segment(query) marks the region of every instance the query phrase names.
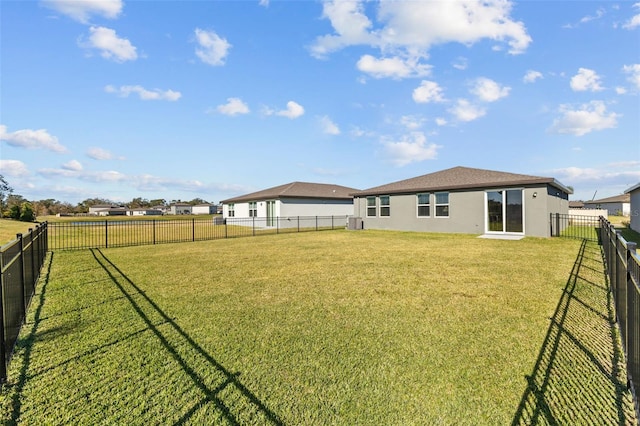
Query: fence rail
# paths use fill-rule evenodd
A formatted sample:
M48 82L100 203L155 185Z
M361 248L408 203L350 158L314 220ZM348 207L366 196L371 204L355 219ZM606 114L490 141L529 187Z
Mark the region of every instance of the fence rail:
M637 398L640 387L640 260L638 256L636 243L627 241L623 238L620 231L615 229L607 220L601 217L599 227L599 238L604 250L605 268L609 281L611 293L613 297L621 338L627 364L627 374L628 384L632 392L636 406L638 412L638 402Z
M49 222L49 249L54 250L62 250L117 247L211 240L272 234L340 229L344 229L347 224L348 216L292 216L286 217L260 218L256 217L244 218L227 218L199 219L195 218L164 220L116 220L57 222Z
M600 216L585 216L566 214L550 213L550 235L553 237L560 237L580 239L585 239L591 241L598 241L599 237Z
M7 378L7 368L21 328L25 321L29 305L35 292L35 288L48 248L48 223L44 223L31 230L26 234L17 234L17 238L0 248L0 383L5 383Z

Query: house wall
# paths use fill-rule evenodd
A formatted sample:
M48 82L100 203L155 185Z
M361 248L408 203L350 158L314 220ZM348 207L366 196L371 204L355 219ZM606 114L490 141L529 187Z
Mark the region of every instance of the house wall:
M280 216L286 217L287 216L347 216L353 214L353 200L330 200L308 199L290 199L280 199Z
M354 215L362 218L365 229L381 229L411 231L457 233L482 234L486 232L485 194L486 190L502 190L510 188L489 188L480 190L456 191L449 192L449 217L435 217L435 206L433 192L431 198L431 217L417 217L417 197L416 193L390 195L390 217L367 217L367 200L365 196L354 199ZM525 235L545 237L550 236L550 213L559 213L568 214L568 197L566 193L559 193L555 188L544 186L523 188L524 229Z
M630 228L637 232L640 232L640 187L630 193Z
M215 206L211 205L196 205L192 207L192 214L196 215L201 214L214 214L215 212Z
M310 199L284 198L275 200L275 217L302 216L347 216L353 214L353 200L328 200ZM235 218L249 218L249 202L243 202L241 203L234 203ZM257 218L267 218L267 200L259 200L257 203ZM228 219L228 203L223 206L223 217Z
M609 215L616 216L622 215L625 216L629 216L631 211L630 204L631 203L617 202L611 203L585 203L585 207L592 208L606 209Z

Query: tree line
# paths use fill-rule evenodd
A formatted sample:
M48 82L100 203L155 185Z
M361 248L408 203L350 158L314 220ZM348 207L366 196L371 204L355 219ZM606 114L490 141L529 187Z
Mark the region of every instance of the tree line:
M74 205L68 202L60 201L52 198L39 200L27 200L22 196L14 193L14 191L3 175L0 175L0 217L9 218L30 222L34 221L39 216L77 214L88 213L90 207L97 205L111 205L122 206L130 209L141 208L166 207L175 203L184 203L192 205L207 204L208 202L200 198L195 198L189 201L158 199L148 199L140 197L133 198L130 202L126 203L115 202L105 198L88 198Z

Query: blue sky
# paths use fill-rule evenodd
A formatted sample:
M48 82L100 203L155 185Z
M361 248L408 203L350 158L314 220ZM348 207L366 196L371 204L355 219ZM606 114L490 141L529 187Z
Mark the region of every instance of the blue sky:
M640 2L616 1L268 1L84 1L78 0L0 1L0 171L18 194L30 200L52 198L73 203L96 197L126 202L133 198L218 201L230 197L294 181L330 183L363 189L456 166L465 166L555 178L576 190L571 199L602 198L620 194L640 180Z

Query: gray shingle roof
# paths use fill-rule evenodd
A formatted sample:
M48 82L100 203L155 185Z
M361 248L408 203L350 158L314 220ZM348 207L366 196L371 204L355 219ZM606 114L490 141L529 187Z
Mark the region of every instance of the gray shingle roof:
M359 190L338 185L301 182L294 182L239 196L221 201L224 204L239 202L255 201L285 198L306 198L329 199L352 199L351 193Z
M440 171L383 185L352 193L355 196L376 195L398 193L406 193L436 191L445 191L467 189L472 189L540 184L549 184L568 193L573 193L569 189L552 178L511 173L458 166Z
M623 194L611 197L588 201L584 203L586 204L591 204L614 203L630 203L630 193L625 193L627 194Z

